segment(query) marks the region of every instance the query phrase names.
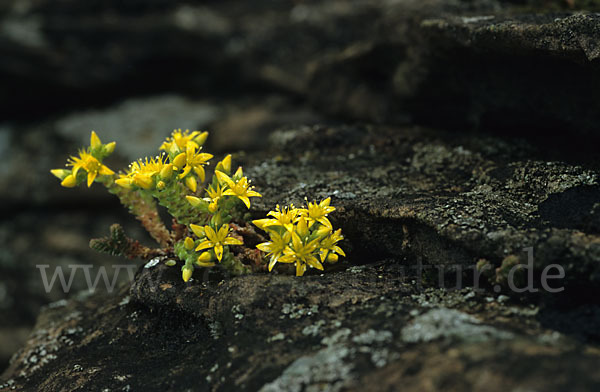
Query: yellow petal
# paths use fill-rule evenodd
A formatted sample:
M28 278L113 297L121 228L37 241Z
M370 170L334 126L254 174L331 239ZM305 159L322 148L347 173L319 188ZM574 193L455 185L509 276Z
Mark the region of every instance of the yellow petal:
M200 238L204 237L205 235L205 231L203 226L198 225L194 224L190 224L190 227L194 233L196 235Z
M188 155L192 156L199 147L199 145L195 142L191 140L188 140L186 144L186 151Z
M203 167L201 166L196 166L195 168L194 166L194 171L198 176L200 180L200 182L204 182L205 180L205 171Z
M237 195L232 189L228 189L222 192L223 197L224 196L237 196Z
M322 270L324 269L321 263L314 257L308 257L306 260L307 263L312 267L317 269Z
M213 262L205 262L197 261L196 263L198 266L207 268L214 267L216 264Z
M263 230L265 230L266 227L272 225L272 223L274 220L267 218L263 219L253 220L252 223L259 228Z
M332 253L328 255L326 259L328 263L336 263L339 259L338 255L334 254L336 253Z
M103 175L112 175L115 173L111 169L104 165L102 165L99 170L98 174Z
M243 241L233 237L227 237L223 242L224 245L243 245Z
M266 243L261 243L256 246L256 248L264 252L271 252L271 248L272 244L271 242L264 242Z
M252 197L261 197L263 196L259 193L253 190L249 190L246 192L247 196Z
M71 174L64 178L64 179L61 183L62 186L64 187L71 188L76 186L77 181L75 176Z
M245 204L248 209L250 208L250 201L248 197L242 196L238 196L239 199Z
M306 270L306 265L298 261L297 263L296 261L296 276L303 276Z
M63 169L52 169L50 172L56 177L62 181L63 180L71 173L69 170Z
M205 234L208 239L215 242L219 239L218 238L217 234L213 228L207 225L204 227Z
M235 186L235 184L231 178L227 175L224 173L219 171L215 171L215 175L216 175L219 182L219 183L224 184L226 184L231 188Z
M213 243L209 241L205 240L198 245L195 250L198 251L211 248L212 246L213 248Z
M300 237L304 238L305 237L309 234L309 232L307 222L305 218L303 216L299 221L297 227L296 226L296 231Z
M223 253L223 246L219 244L218 244L214 246L214 251L217 258L219 262L221 261Z
M340 255L344 256L344 257L346 256L343 250L338 246L334 246L333 249L334 251Z
M276 257L272 257L269 263L268 268L269 272L271 272L278 260Z
M88 172L87 181L87 186L90 187L94 181L97 175L97 173L95 172Z
M297 250L301 248L302 246L302 241L296 232L292 232L292 243L295 250Z

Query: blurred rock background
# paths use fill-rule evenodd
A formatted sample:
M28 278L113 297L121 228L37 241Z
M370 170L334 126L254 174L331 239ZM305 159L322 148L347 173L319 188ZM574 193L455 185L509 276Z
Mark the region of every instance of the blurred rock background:
M143 0L5 0L0 3L0 175L0 311L0 370L6 366L12 353L23 344L42 306L68 297L59 289L46 294L36 265L66 266L83 262L105 267L124 261L90 251L87 240L103 235L112 222L122 222L127 232L143 241L149 241L137 224L103 189L63 189L49 173L86 142L92 129L105 141L117 141L117 153L109 160L112 168L124 167L131 160L153 153L173 128L210 130L207 150L219 154L238 150L258 151L266 148L269 135L276 130L300 125L354 123L438 127L450 135L493 134L515 145L530 143L542 158L573 163L595 171L599 168L598 152L600 109L600 19L598 2L571 0L496 1L442 0L223 1ZM84 289L84 282L75 279L73 292Z

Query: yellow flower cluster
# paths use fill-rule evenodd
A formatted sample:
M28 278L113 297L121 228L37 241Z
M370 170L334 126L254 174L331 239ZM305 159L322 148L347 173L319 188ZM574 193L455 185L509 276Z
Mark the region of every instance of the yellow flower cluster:
M267 218L252 221L256 226L268 233L270 240L256 246L259 250L266 253L266 258L251 264L244 264L245 251L230 246L243 246L242 231L245 208L251 208L251 198L260 197L241 168L232 171L232 156L228 155L215 165L214 172L205 188L206 174L205 169L213 155L201 151L209 133L177 129L160 145L161 155L132 162L126 171L118 174L103 164L103 160L115 150L115 142L104 144L92 130L89 146L68 160L67 169L56 169L51 171L65 187L73 187L85 182L89 188L93 182L100 182L137 216L144 226L162 247L161 254L174 254L183 262L182 277L186 282L191 279L195 267L220 267L234 274L247 273L268 263L269 272L278 262L296 265L296 276L302 276L309 267L322 270L324 262L335 263L345 252L337 245L343 239L341 229L335 230L327 216L336 209L330 205L331 199L309 202L302 208L276 206L275 210L268 213ZM159 217L154 199L168 210L180 227L189 229L169 231ZM110 248L111 242L104 241L105 248L112 252L121 251Z
M262 197L259 193L253 190L249 180L244 175L241 166L231 177L231 155L228 155L216 165L211 184L206 189L206 197L202 198L190 195L185 197L191 206L196 207L201 211L207 211L212 217L206 225L192 224L188 226L198 239L196 240L190 237L185 238L184 246L187 251L201 252L195 260L195 264L201 267L215 267L215 258L218 263L222 262L224 254L228 255L227 249L229 245L243 245L243 241L231 235L231 228L225 223L230 219L229 215L234 208L236 200L241 200L247 208L250 208L250 197ZM194 269L189 263L182 269L182 276L185 282L191 278Z
M205 179L204 167L214 155L201 152L202 146L209 133L196 131L190 133L187 129L184 133L180 129L174 131L171 136L161 145L160 149L165 150L166 154L149 159L141 160L131 163L127 172L121 174L115 183L120 186L129 189L137 187L147 190L164 189L173 178L174 172L179 172L175 178L183 182L192 192L197 192L198 182L203 183Z
M297 276L302 276L308 267L323 270L323 262L336 263L340 255L345 256L344 251L336 244L343 239L340 229L333 231L332 225L327 217L329 213L334 211L336 207L330 206L331 199L327 198L319 203L315 202L309 203L306 208L296 208L292 205L282 208L278 205L275 210L268 213L269 218L254 220L255 225L269 234L270 241L259 244L257 248L266 253L269 260L269 272L273 269L277 262L295 264Z

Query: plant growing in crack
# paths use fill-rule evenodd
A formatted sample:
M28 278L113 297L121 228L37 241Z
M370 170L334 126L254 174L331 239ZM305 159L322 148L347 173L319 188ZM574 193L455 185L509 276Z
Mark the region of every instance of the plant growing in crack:
M208 136L207 132L191 131L178 129L160 147L161 155L132 162L126 171L116 173L102 162L115 150L115 142L104 144L92 130L89 146L68 160L66 169L55 169L50 172L61 180L61 185L70 188L86 183L89 188L94 182L104 186L121 201L138 220L160 247L149 248L128 237L118 223L111 226L109 236L91 240L90 245L93 249L115 255L145 259L159 257L171 266L173 257L180 260L183 281L189 281L196 267L203 268L217 267L235 275L267 270L272 271L277 263L295 264L296 276L302 276L308 268L324 269L323 263L336 263L340 255L346 256L337 243L343 239L340 228L335 231L327 215L335 210L328 198L320 202L308 202L305 208L279 207L267 214L267 218L253 221L254 226L248 223L252 198L261 197L244 174L241 166L232 174L232 158L229 154L215 165L214 173L203 190L206 179L205 168L214 156L201 150ZM172 218L171 229L167 228L159 216L157 203L166 208ZM253 242L260 242L254 250L245 245ZM253 227L267 234L268 240Z

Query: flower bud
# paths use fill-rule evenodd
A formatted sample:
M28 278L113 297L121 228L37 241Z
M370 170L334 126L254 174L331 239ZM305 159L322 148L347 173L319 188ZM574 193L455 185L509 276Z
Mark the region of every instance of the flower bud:
M187 197L186 195L186 200L194 207L196 207L202 204L203 202L203 200L197 197L188 195Z
M173 159L173 166L179 170L180 169L184 167L187 161L187 157L185 152L182 152Z
M96 131L91 131L90 144L91 148L94 149L99 147L102 145L101 141L95 132Z
M221 171L229 175L231 170L231 154L228 154L225 158L217 164L215 170Z
M134 183L140 187L147 190L151 189L153 186L153 182L152 177L144 174L137 174L134 179Z
M216 265L210 261L212 261L212 255L208 252L204 252L198 256L197 260L197 264L204 267L212 266ZM212 265L207 265L210 264Z
M186 237L184 241L184 247L188 250L192 250L194 247L194 240L190 237Z
M104 147L106 154L108 155L113 153L116 146L116 142L112 141L114 142L107 143Z
M188 282L192 276L193 272L193 269L190 267L184 266L182 270L182 280L183 278L184 282Z
M206 132L202 132L201 134L194 138L194 140L197 144L198 146L202 146L206 141L209 133L205 131Z
M161 169L160 174L160 178L163 179L169 179L172 177L173 173L173 164L167 164Z
M127 189L131 189L132 185L132 179L130 178L120 178L116 180L115 179L115 183L120 186Z
M197 186L197 182L194 176L189 176L185 178L185 183L188 188L193 192L196 192Z

